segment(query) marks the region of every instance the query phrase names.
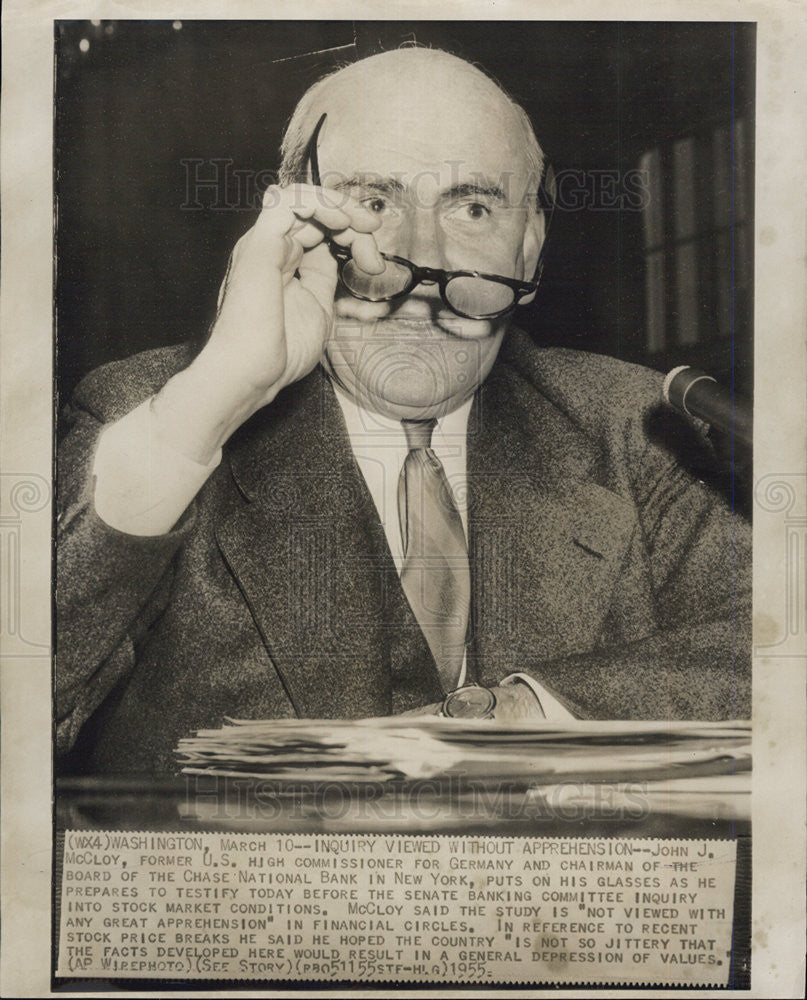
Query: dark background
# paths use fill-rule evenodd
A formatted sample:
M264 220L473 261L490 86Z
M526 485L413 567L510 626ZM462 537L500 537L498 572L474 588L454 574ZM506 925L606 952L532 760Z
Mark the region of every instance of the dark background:
M63 401L81 376L99 364L143 349L205 335L231 247L255 219L255 189L238 185L236 171L263 172L262 188L277 167L280 135L305 87L340 64L414 40L479 62L530 113L538 138L559 174L571 170L589 193L588 204L561 205L555 213L539 296L515 318L538 341L607 353L662 369L682 363L698 364L750 397L751 375L754 25L725 23L567 22L358 22L346 21L265 22L63 21L56 24L57 386ZM668 274L661 306L667 329L662 343L648 332L644 215L634 204L618 209L596 185L604 170L615 178L618 192L649 149L660 150L665 218L661 259ZM697 140L696 170L691 179L698 212L696 334L682 334L675 291L675 203L672 197L672 143L691 135ZM724 186L723 232L715 230L713 139L716 128L730 131L739 118L744 122L745 144L729 149L734 168ZM187 176L211 177L217 168L221 187L188 196ZM725 290L720 322L715 288Z

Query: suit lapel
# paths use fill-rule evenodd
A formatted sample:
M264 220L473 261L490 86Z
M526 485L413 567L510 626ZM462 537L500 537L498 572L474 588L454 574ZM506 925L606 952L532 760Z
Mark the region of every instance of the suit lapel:
M318 369L272 403L271 419L260 413L242 429L227 449L234 479L246 502L216 528L218 544L241 590L297 714L301 717L384 715L441 698L435 666L406 601L370 494L353 457L340 409L326 376ZM637 525L632 505L597 482L597 450L571 420L522 375L504 353L475 399L469 423L467 468L472 599L468 676L492 685L512 670L528 669L540 678L540 662L596 647L615 583ZM574 704L574 691L565 692L558 683L555 692Z
M494 683L509 671L527 669L540 678L540 662L595 647L610 603L614 584L637 524L632 505L597 483L597 453L588 438L505 359L498 363L476 399L469 429L468 476L470 553L472 573L472 649L482 683Z
M412 630L397 575L371 495L354 460L340 409L327 377L318 369L273 401L271 414L259 414L243 428L229 453L234 479L247 502L216 529L219 546L235 577L298 716L314 718L381 715L439 697L434 664L422 655L405 704L393 703L390 627L401 627L411 637Z

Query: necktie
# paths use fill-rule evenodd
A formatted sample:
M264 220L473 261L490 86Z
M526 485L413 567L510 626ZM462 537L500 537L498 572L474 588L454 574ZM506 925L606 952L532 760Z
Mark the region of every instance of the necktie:
M401 577L402 587L434 657L444 690L449 691L456 687L463 660L470 601L470 577L467 547L461 519L442 465L430 446L436 419L425 421L402 421L409 450L400 473L398 488L398 506L404 556Z

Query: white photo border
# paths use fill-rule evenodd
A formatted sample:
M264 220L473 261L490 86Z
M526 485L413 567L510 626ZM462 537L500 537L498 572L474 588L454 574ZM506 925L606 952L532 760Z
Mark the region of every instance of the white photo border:
M676 2L542 0L340 3L310 0L302 7L285 0L230 0L227 5L204 0L194 3L7 0L3 7L2 117L2 263L0 312L2 415L3 517L16 511L26 527L19 559L25 570L20 591L6 573L10 561L5 550L2 583L16 601L25 636L2 634L2 703L2 994L8 996L67 995L50 993L52 824L50 615L53 307L50 293L53 271L53 20L95 18L360 19L624 20L740 20L757 22L755 305L755 594L753 857L753 947L751 992L720 991L720 996L803 996L805 921L805 672L804 541L807 530L805 416L805 265L807 140L804 60L807 49L807 17L789 0L680 0ZM597 990L597 996L667 996L667 990ZM376 990L375 995L420 996L421 990ZM288 992L246 991L243 996L273 996ZM519 995L551 996L558 990L537 990ZM450 989L439 994L458 997L466 991ZM689 995L715 995L695 988Z

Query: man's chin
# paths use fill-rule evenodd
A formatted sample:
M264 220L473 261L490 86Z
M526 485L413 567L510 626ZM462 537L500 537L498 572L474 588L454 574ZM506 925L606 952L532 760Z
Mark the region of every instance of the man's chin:
M390 317L369 325L360 326L355 333L348 327L341 328L325 348L325 365L337 383L363 407L393 419L426 419L443 416L462 405L473 393L488 372L501 338L493 338L488 324L464 321L476 330L483 326L487 335L483 338L462 337L431 321L406 317Z
M418 391L416 386L402 387L397 391L392 386L372 387L362 385L352 393L359 403L366 408L393 419L409 419L413 420L438 418L455 409L467 399L468 393L447 387L441 391L434 389Z

